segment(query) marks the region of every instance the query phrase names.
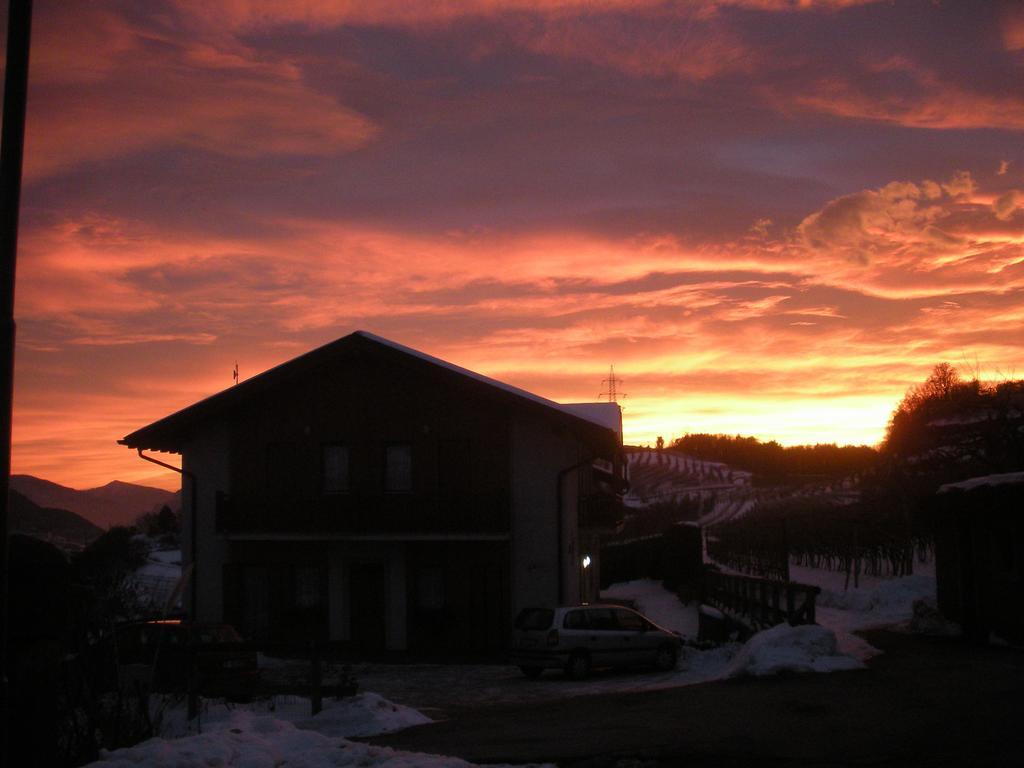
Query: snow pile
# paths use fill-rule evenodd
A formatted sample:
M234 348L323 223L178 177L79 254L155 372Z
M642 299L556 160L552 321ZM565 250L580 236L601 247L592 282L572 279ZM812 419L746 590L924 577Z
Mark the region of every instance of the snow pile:
M184 768L213 766L255 768L275 768L279 766L301 766L305 768L333 768L337 766L361 766L367 768L441 768L445 766L464 768L470 765L461 759L397 751L389 748L371 746L308 730L299 729L293 724L268 715L259 715L245 711L234 711L226 721L215 724L205 733L172 740L153 738L135 746L102 753L102 759L90 765L106 768L141 766Z
M823 627L815 625L791 626L787 624L781 624L753 636L736 655L725 670L723 677L734 677L742 675L762 676L784 672L829 672L864 668L863 663L857 659L839 652L835 633Z
M907 625L912 619L915 602L923 600L928 603L935 603L936 587L933 563L915 563L916 574L903 577L885 577L862 575L860 581L861 587L845 589L847 576L844 572L809 568L790 563L790 578L800 583L815 585L822 589L816 600L816 618L819 624L835 632L840 651L864 661L881 652L853 633L860 630Z
M339 737L365 737L394 732L408 727L433 722L430 718L416 710L387 700L376 693L367 692L337 700L325 699L322 711L315 716L310 716L310 701L307 697L284 695L269 697L244 704L228 703L221 699L202 699L199 715L200 729L220 728L241 712L252 716L266 715L285 722L290 722L300 729L316 731L326 736ZM179 737L196 732L196 723L187 721L186 702L180 697L172 701L154 702L153 722L159 722L159 734L166 738Z
M696 637L698 628L697 612L695 606L684 606L675 594L665 589L660 581L648 579L637 580L613 584L601 592L601 598L633 601L638 611L663 628L677 632L685 637L690 636Z
M817 600L817 606L835 609L851 614L843 628L848 631L903 623L911 619L914 601L922 599L935 599L935 578L927 574L916 574L909 576L885 580L872 586L842 591L823 589Z
M690 646L684 646L681 650L677 668L685 672L686 678L679 685L685 685L721 679L725 677L730 664L744 646L736 642L728 642L720 645L705 649L700 649Z
M408 727L434 722L429 717L412 708L393 703L373 692L365 692L326 707L315 716L295 722L298 727L316 731L327 736L350 737L366 737L398 731Z

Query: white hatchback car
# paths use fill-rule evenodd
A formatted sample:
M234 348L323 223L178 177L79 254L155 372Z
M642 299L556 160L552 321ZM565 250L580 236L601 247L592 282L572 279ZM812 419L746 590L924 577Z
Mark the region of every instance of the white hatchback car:
M515 622L512 643L511 662L519 667L527 677L537 677L546 669L563 669L573 680L588 677L592 668L611 667L652 666L665 671L675 668L683 639L678 633L662 628L636 611L617 605L596 604L553 608L528 608L521 611Z

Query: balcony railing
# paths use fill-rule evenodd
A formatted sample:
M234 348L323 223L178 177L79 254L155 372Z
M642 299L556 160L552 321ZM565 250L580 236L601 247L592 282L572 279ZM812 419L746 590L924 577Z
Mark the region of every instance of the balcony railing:
M579 528L600 531L614 531L623 523L624 507L620 497L604 493L595 493L581 499L579 511Z

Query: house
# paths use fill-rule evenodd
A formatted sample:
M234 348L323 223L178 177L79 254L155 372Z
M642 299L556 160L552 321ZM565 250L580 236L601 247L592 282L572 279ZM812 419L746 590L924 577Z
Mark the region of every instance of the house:
M1024 471L978 477L942 486L937 493L934 511L938 609L948 618L961 624L968 637L985 641L991 633L1011 642L1024 643L1024 518L1020 512L1024 507Z
M359 650L499 652L504 646L515 614L526 605L580 603L596 598L600 576L598 536L620 523L623 468L620 408L614 403L561 405L363 331L343 337L135 431L119 441L153 462L147 452L180 453L183 478L183 565L192 578L185 598L189 615L197 620L230 622L247 638L291 641L315 638L346 641Z

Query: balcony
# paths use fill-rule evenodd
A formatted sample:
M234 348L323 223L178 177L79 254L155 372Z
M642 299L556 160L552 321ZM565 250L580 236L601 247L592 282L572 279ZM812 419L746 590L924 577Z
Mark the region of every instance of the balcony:
M604 493L595 493L586 496L581 499L579 507L579 525L581 529L606 533L615 532L623 523L624 507L620 496Z
M382 535L417 534L506 534L509 530L509 495L505 490L448 498L415 494L378 494L372 495L340 494L272 501L265 498L240 498L219 494L216 512L216 528L219 533L228 534L272 533L285 534Z

